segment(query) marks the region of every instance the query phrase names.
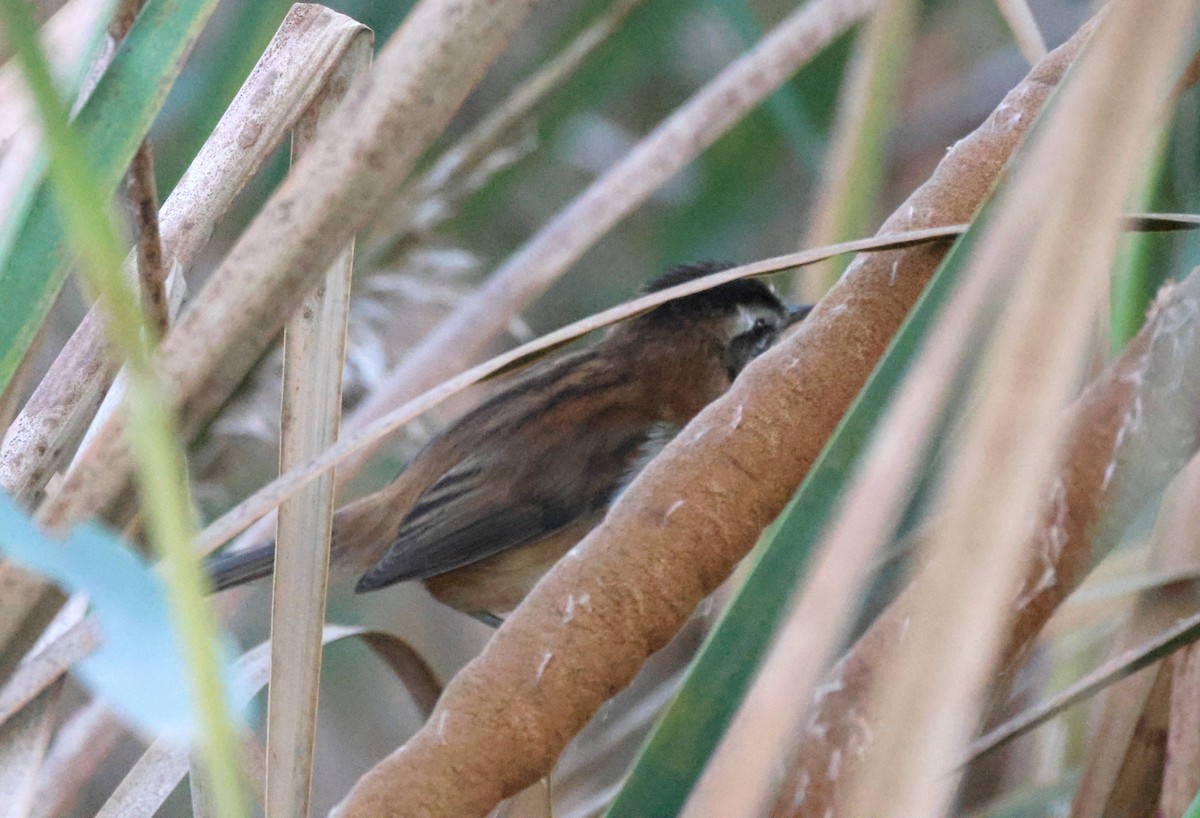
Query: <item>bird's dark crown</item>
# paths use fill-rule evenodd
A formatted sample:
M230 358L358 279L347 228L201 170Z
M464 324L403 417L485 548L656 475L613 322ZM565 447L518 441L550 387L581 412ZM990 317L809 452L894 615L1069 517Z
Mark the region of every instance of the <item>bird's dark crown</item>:
M784 307L779 299L765 283L751 279L739 279L707 290L666 303L654 309L647 317L675 318L690 315L717 315L731 312L741 306L757 306L782 311ZM646 293L656 292L731 268L732 264L712 261L675 266L649 283L645 288Z

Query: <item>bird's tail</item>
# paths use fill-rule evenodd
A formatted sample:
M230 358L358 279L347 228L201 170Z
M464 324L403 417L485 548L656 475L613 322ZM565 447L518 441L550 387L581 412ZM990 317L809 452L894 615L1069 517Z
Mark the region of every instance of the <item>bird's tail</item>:
M381 492L344 506L335 513L332 524L330 568L360 575L377 562L394 540L394 532L398 526L393 522L395 503ZM270 541L231 553L216 555L207 559L204 568L209 578L211 591L217 592L272 575L275 559L275 543Z
M229 554L219 554L206 560L204 567L209 579L212 592L220 591L247 583L271 575L274 566L275 546L272 542Z

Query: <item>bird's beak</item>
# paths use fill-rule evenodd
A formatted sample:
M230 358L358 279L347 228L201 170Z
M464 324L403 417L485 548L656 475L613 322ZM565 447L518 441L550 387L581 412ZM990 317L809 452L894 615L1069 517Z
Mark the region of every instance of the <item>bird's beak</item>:
M784 327L789 327L803 320L813 309L813 305L795 305L789 309L787 321L785 322Z

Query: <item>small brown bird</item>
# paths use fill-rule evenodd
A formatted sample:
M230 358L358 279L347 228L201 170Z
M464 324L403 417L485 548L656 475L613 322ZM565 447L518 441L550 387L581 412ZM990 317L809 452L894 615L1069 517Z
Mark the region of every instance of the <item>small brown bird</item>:
M582 350L556 355L513 376L499 392L460 418L429 442L392 484L337 511L333 524L331 564L364 571L355 588L361 593L411 579L421 579L437 600L494 625L499 615L515 607L550 566L600 522L613 499L690 419L727 389L745 364L770 346L784 327L804 317L807 306L789 311L765 284L743 279L668 303L609 329L601 340ZM273 543L212 560L208 570L216 591L270 574L274 559ZM648 292L664 289L723 269L726 265L702 264L675 268L651 283Z

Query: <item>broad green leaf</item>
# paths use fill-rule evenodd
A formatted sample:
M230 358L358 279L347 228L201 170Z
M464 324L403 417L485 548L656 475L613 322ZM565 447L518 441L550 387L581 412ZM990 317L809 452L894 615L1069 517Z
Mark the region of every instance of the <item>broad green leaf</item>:
M183 65L184 60L217 0L149 0L115 55L109 67L73 124L88 147L88 153L104 198L111 196ZM0 371L0 394L4 390L63 284L71 259L49 184L42 181L19 225L0 230L14 238L0 265Z

